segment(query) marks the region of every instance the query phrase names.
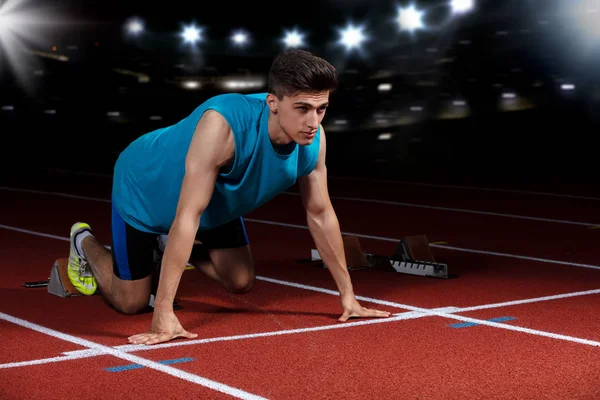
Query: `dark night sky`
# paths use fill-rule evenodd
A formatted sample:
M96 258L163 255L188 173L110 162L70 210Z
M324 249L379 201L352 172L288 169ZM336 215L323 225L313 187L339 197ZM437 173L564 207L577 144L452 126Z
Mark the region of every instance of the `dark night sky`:
M310 30L315 41L331 37L335 26L343 26L347 21L366 22L368 28L391 36L398 34L394 21L397 6L411 4L411 1L332 0L292 2L276 1L259 2L237 1L222 1L204 2L173 0L152 2L148 1L84 0L43 0L28 2L33 6L48 4L65 18L79 22L71 26L76 32L104 37L108 37L118 31L122 23L130 16L137 15L145 19L149 29L155 32L178 32L181 23L194 22L210 27L210 32L214 37L230 33L232 27L244 27L258 34L275 36L281 34L282 28L296 26ZM514 20L543 14L545 9L551 9L556 0L486 0L479 2L478 11L467 23L511 24ZM434 24L447 17L448 9L445 1L435 0L421 0L414 3L428 11L426 19Z
M389 1L361 0L331 0L294 2L272 1L263 2L233 1L200 2L176 0L161 1L73 0L22 0L24 7L39 10L58 17L59 23L49 27L41 36L47 49L53 45L64 48L70 44L88 48L97 40L101 48L121 56L144 52L151 60L174 64L180 63L187 53L178 36L184 24L195 23L205 28L205 40L200 46L205 55L260 57L270 58L281 49L281 39L284 30L296 27L306 32L310 50L330 58L346 58L343 48L336 43L338 36L335 28L342 28L349 22L364 23L371 39L365 47L368 56L362 59L384 68L391 66L398 55L408 57L419 69L418 60L429 47L438 47L443 53L460 39L474 40L473 52L483 49L488 55L500 54L507 48L525 48L524 53L533 58L552 56L571 70L578 61L589 65L589 51L581 51L581 42L573 41L572 31L577 30L565 18L559 23L566 2L558 0L479 0L475 12L453 19L449 17L448 1L443 0L411 0ZM400 32L394 19L397 7L412 4L426 11L424 23L435 28L425 31L420 31L412 35ZM253 44L245 50L235 52L228 39L235 28L245 28L251 32ZM125 22L131 16L139 16L145 21L147 30L141 39L126 38L123 27ZM497 31L510 31L511 35L504 38L492 38ZM527 37L520 37L518 31L530 28L534 34ZM553 21L541 34L539 20ZM574 5L584 0L573 0L568 3Z

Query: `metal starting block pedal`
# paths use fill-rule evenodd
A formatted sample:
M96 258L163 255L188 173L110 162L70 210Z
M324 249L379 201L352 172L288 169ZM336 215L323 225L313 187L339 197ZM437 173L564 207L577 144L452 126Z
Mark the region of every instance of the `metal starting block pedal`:
M456 276L449 275L447 264L437 262L432 253L426 235L415 235L406 237L398 243L395 253L390 258L390 265L397 272L415 275L440 278L448 279Z
M61 297L65 297L82 296L82 295L71 283L67 272L68 258L58 258L55 262L51 269L50 276L47 288L48 293Z
M399 241L395 253L391 256L382 256L364 252L360 244L358 237L350 235L343 235L344 248L348 269L349 270L376 269L421 276L448 279L458 277L458 275L449 274L447 264L437 262L432 253L426 235L418 235L408 236ZM322 262L319 252L315 249L311 249L311 258L307 260L299 260L302 262L320 262L321 267L328 268Z
M54 295L65 298L68 297L83 296L72 284L69 279L67 270L68 262L68 258L60 258L56 260L51 269L48 281L30 282L25 282L24 287L40 287L47 286L47 292ZM154 307L155 294L151 294L148 305L149 309L153 309ZM176 298L173 304L173 310L180 310L184 307L178 304L178 299ZM186 267L186 270L196 269L193 265L188 263Z
M447 264L431 262L423 262L419 261L413 262L398 261L390 260L392 268L397 272L415 275L449 279Z
M342 237L344 247L344 251L347 264L349 270L359 270L373 268L368 259L375 255L365 253L363 252L359 241L356 236L344 235ZM317 262L321 261L321 257L317 249L311 249L311 258L307 260L300 260L300 262ZM324 263L320 262L320 266L324 268L328 268Z

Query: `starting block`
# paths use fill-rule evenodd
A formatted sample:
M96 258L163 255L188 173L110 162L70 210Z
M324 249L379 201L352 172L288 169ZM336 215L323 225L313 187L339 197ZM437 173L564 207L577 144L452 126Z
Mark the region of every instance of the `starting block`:
M69 297L82 296L82 294L72 285L68 276L67 270L68 258L61 258L56 260L51 270L47 288L48 293L64 298ZM151 293L148 306L152 309L154 308L154 303L155 295ZM178 298L174 300L173 306L174 310L179 310L184 308L177 303Z
M29 288L42 287L46 286L48 293L64 298L70 297L83 296L72 284L69 279L67 270L68 262L68 258L59 258L54 263L51 269L49 277L47 281L25 282L24 286ZM151 294L148 305L150 309L154 309L155 289L153 293ZM179 310L184 308L178 304L178 299L176 298L173 304L174 310ZM185 269L190 270L197 269L192 264L188 263Z
M360 244L358 237L350 235L342 235L348 270L377 269L413 275L446 279L454 278L458 276L449 274L447 264L443 263L437 262L433 255L426 235L418 235L408 236L400 240L393 255L391 256L382 256L364 252ZM311 259L302 261L314 262L323 261L317 249L311 249ZM321 267L328 268L321 262Z
M68 259L66 258L61 258L56 260L51 270L47 288L48 293L61 297L67 297L80 296L82 295L70 282L67 271Z

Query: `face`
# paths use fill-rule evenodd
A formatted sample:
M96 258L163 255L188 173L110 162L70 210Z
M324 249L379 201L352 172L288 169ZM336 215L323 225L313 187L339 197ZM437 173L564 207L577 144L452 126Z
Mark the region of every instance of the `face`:
M326 109L329 103L329 91L314 93L301 93L291 96L286 96L280 101L276 96L269 94L267 98L269 106L276 116L279 126L283 132L290 139L300 145L307 145L311 144L324 117Z

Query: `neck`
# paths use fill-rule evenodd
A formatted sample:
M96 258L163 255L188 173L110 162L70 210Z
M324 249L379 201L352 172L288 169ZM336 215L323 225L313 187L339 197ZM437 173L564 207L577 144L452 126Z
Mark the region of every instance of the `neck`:
M291 144L292 140L281 128L277 120L277 116L270 111L269 110L268 125L268 131L271 142L275 145L282 145Z

